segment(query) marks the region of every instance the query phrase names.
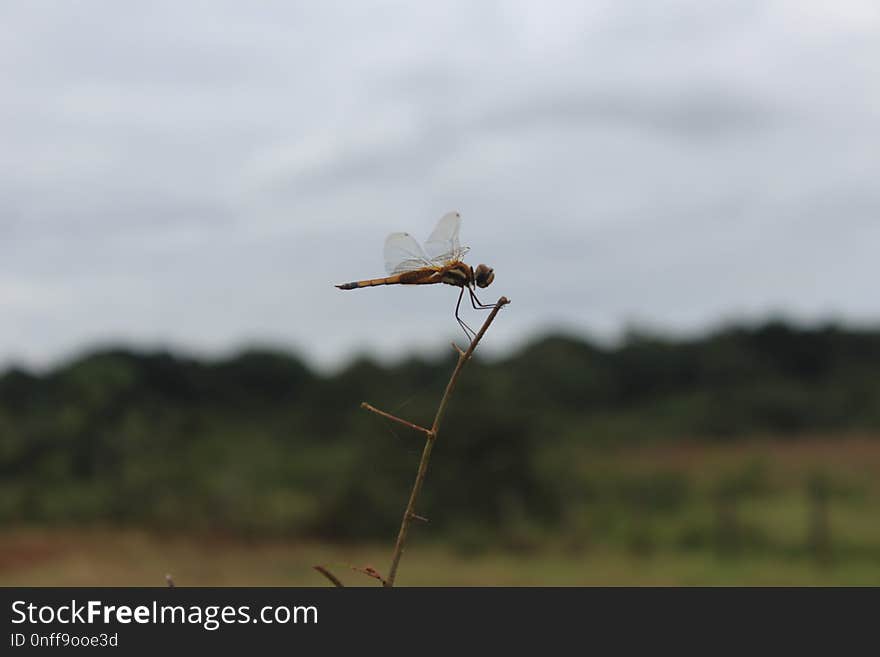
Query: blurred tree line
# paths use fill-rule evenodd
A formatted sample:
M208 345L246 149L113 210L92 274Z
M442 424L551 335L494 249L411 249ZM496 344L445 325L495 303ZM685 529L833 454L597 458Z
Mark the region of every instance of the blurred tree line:
M103 523L338 539L392 537L414 475L422 443L421 437L357 407L362 400L421 424L429 424L455 358L434 361L412 358L388 368L362 358L333 376L319 376L293 355L269 351L249 351L229 360L208 363L166 353L142 353L118 349L89 354L41 376L13 368L0 377L0 521L6 524ZM538 340L510 357L490 363L477 359L468 366L451 404L432 463L421 506L436 535L463 537L525 526L551 532L563 522L570 499L600 495L578 473L573 449L673 440L730 441L759 434L786 435L880 429L880 331L845 329L833 326L805 329L774 322L757 327L731 327L697 339L675 341L633 332L620 346L603 348L579 338L557 335ZM676 504L686 484L664 481L615 485L649 506Z

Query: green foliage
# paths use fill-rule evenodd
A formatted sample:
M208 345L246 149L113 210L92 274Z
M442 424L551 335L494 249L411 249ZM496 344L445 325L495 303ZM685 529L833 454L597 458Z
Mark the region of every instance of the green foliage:
M165 353L141 353L118 349L91 354L41 376L13 369L0 376L0 522L63 523L107 522L345 539L386 538L394 535L423 445L420 436L359 409L361 400L427 425L452 367L452 356L437 363L413 358L389 368L362 358L334 376L320 376L286 353L252 350L227 361L208 363ZM804 331L776 322L756 328L733 327L697 340L678 342L634 334L618 347L604 349L572 337L550 336L506 359L488 364L477 358L465 372L448 413L428 476L421 507L436 533L461 537L462 545L479 546L486 535L526 550L535 534L566 525L586 537L615 531L637 552L651 552L658 531L649 519L689 508L695 494L693 482L675 473L598 475L581 473L571 455L582 446L622 446L682 439L726 442L761 433L796 437L806 432L880 428L880 332L843 330L832 326ZM664 540L688 545L758 539L723 510L767 489L760 467L718 481L710 496L720 507ZM572 517L571 507L591 506L589 524ZM626 509L624 527L618 512Z

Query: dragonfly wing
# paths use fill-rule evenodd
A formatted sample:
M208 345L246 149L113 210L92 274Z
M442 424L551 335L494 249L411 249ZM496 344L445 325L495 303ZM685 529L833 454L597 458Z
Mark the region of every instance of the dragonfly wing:
M409 233L399 232L390 234L385 240L384 254L386 271L391 274L414 270L433 266L419 244Z
M451 260L456 260L461 256L463 251L459 242L459 234L461 219L459 212L449 212L441 218L425 244L425 251L428 258L436 265Z

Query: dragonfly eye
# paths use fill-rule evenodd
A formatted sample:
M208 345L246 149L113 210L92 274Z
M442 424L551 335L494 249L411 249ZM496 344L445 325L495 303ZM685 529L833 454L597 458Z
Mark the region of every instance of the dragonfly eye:
M494 278L494 270L483 263L477 266L475 273L475 281L478 287L485 288L493 282Z

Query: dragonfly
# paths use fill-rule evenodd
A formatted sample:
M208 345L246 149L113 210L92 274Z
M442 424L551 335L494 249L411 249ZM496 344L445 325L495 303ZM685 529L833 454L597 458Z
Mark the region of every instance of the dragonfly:
M470 341L476 334L459 315L462 298L467 290L473 309L482 310L493 308L494 304L484 304L476 297L475 288L485 288L493 282L495 274L491 267L480 263L475 269L461 260L470 247L461 247L459 239L461 217L458 212L449 212L440 218L436 226L422 247L411 234L404 232L391 233L385 240L384 255L387 277L361 280L335 285L338 289L349 290L384 285L416 285L445 284L461 288L455 310L455 317Z

